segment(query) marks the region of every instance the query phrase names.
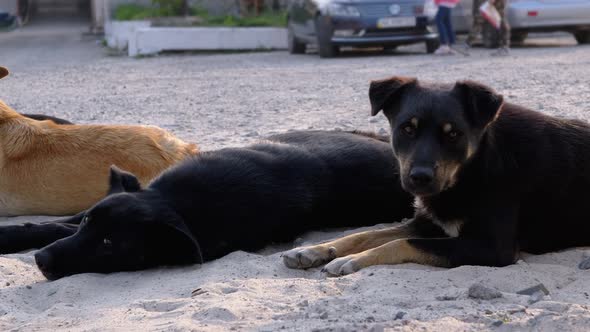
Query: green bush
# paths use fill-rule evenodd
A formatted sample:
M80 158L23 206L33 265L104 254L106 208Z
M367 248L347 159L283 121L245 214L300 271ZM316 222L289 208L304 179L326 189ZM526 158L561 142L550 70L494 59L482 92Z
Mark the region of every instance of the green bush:
M154 10L151 8L138 5L134 4L122 4L116 8L114 15L115 20L139 20L148 18L154 16Z
M159 16L170 16L183 15L182 11L184 2L183 0L152 0L153 5L158 8Z
M275 27L282 27L287 25L286 13L282 12L274 13L276 12L265 12L257 16L237 17L230 15L222 16L198 15L204 20L198 25L203 26L216 26L239 27L266 27L270 26Z
M257 16L253 16L237 17L230 15L215 16L209 15L205 9L198 7L194 7L190 9L190 14L201 18L202 22L197 25L202 26L216 26L239 27L284 27L287 23L286 12L264 12ZM152 0L153 7L147 7L134 4L124 4L117 7L114 15L116 20L139 20L157 17L178 16L182 10L182 0Z
M182 15L183 4L183 0L152 0L152 6L148 7L135 4L124 4L120 5L116 8L114 16L116 20L140 20L152 17L162 17Z

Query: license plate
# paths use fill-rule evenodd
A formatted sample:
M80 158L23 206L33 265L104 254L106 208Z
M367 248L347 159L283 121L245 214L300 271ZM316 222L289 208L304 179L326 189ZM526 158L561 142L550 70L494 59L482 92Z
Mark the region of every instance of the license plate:
M378 20L377 25L378 28L384 28L405 27L411 27L416 25L416 18L414 17L389 17L387 18L382 18Z

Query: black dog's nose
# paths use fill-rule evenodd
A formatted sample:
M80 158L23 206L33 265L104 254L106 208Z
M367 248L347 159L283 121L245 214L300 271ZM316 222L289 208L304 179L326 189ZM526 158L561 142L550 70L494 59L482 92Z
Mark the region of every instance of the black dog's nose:
M423 186L428 185L432 182L434 177L434 173L433 169L426 167L415 167L411 169L410 174L410 178L415 186Z
M41 271L45 271L49 269L52 263L52 258L50 254L43 250L40 250L34 255L36 263L38 267Z

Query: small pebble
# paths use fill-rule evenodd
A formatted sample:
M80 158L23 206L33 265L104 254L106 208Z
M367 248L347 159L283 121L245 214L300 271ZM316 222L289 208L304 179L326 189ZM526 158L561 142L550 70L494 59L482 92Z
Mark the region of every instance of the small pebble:
M400 311L395 315L395 316L394 320L398 320L403 319L403 318L406 314L406 312Z
M529 297L528 302L529 304L533 304L542 300L543 300L544 296L545 296L543 292L539 291L533 294Z
M298 304L298 306L303 307L307 307L309 305L309 301L308 300L304 300Z
M493 322L492 325L496 327L498 327L504 324L505 323L501 320L497 320Z
M549 295L549 292L547 288L542 284L538 284L538 285L533 286L517 292L516 293L520 295L532 295L538 292L541 292L545 294L543 295Z
M489 300L502 297L502 293L494 289L490 288L487 287L479 283L476 283L469 287L468 292L468 296L472 298L485 300Z
M440 296L436 296L435 299L439 301L453 301L457 299L458 297L458 295L444 295Z
M583 260L579 265L579 269L585 270L590 269L590 258Z

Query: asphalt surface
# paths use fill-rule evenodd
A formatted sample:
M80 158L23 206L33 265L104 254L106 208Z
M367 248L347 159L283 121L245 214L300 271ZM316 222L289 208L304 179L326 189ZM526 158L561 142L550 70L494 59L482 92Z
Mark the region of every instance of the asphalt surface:
M557 115L588 119L590 63L590 46L578 46L572 37L564 34L548 35L530 39L526 46L513 49L510 57L492 58L488 49L474 49L470 57L426 55L422 45L401 48L393 53L374 51L353 51L335 59L320 59L317 54L293 55L283 52L203 54L193 53L178 53L146 58L111 56L97 37L85 34L89 27L82 21L70 19L59 22L43 20L35 22L19 31L0 34L0 64L9 68L13 74L0 82L0 98L21 112L52 114L80 123L137 123L159 125L207 149L252 142L266 135L293 129L364 129L384 132L387 128L384 116L370 118L367 91L370 80L396 75L416 76L420 79L451 82L460 79L475 79L491 85L505 95L509 101L520 103L535 109Z

